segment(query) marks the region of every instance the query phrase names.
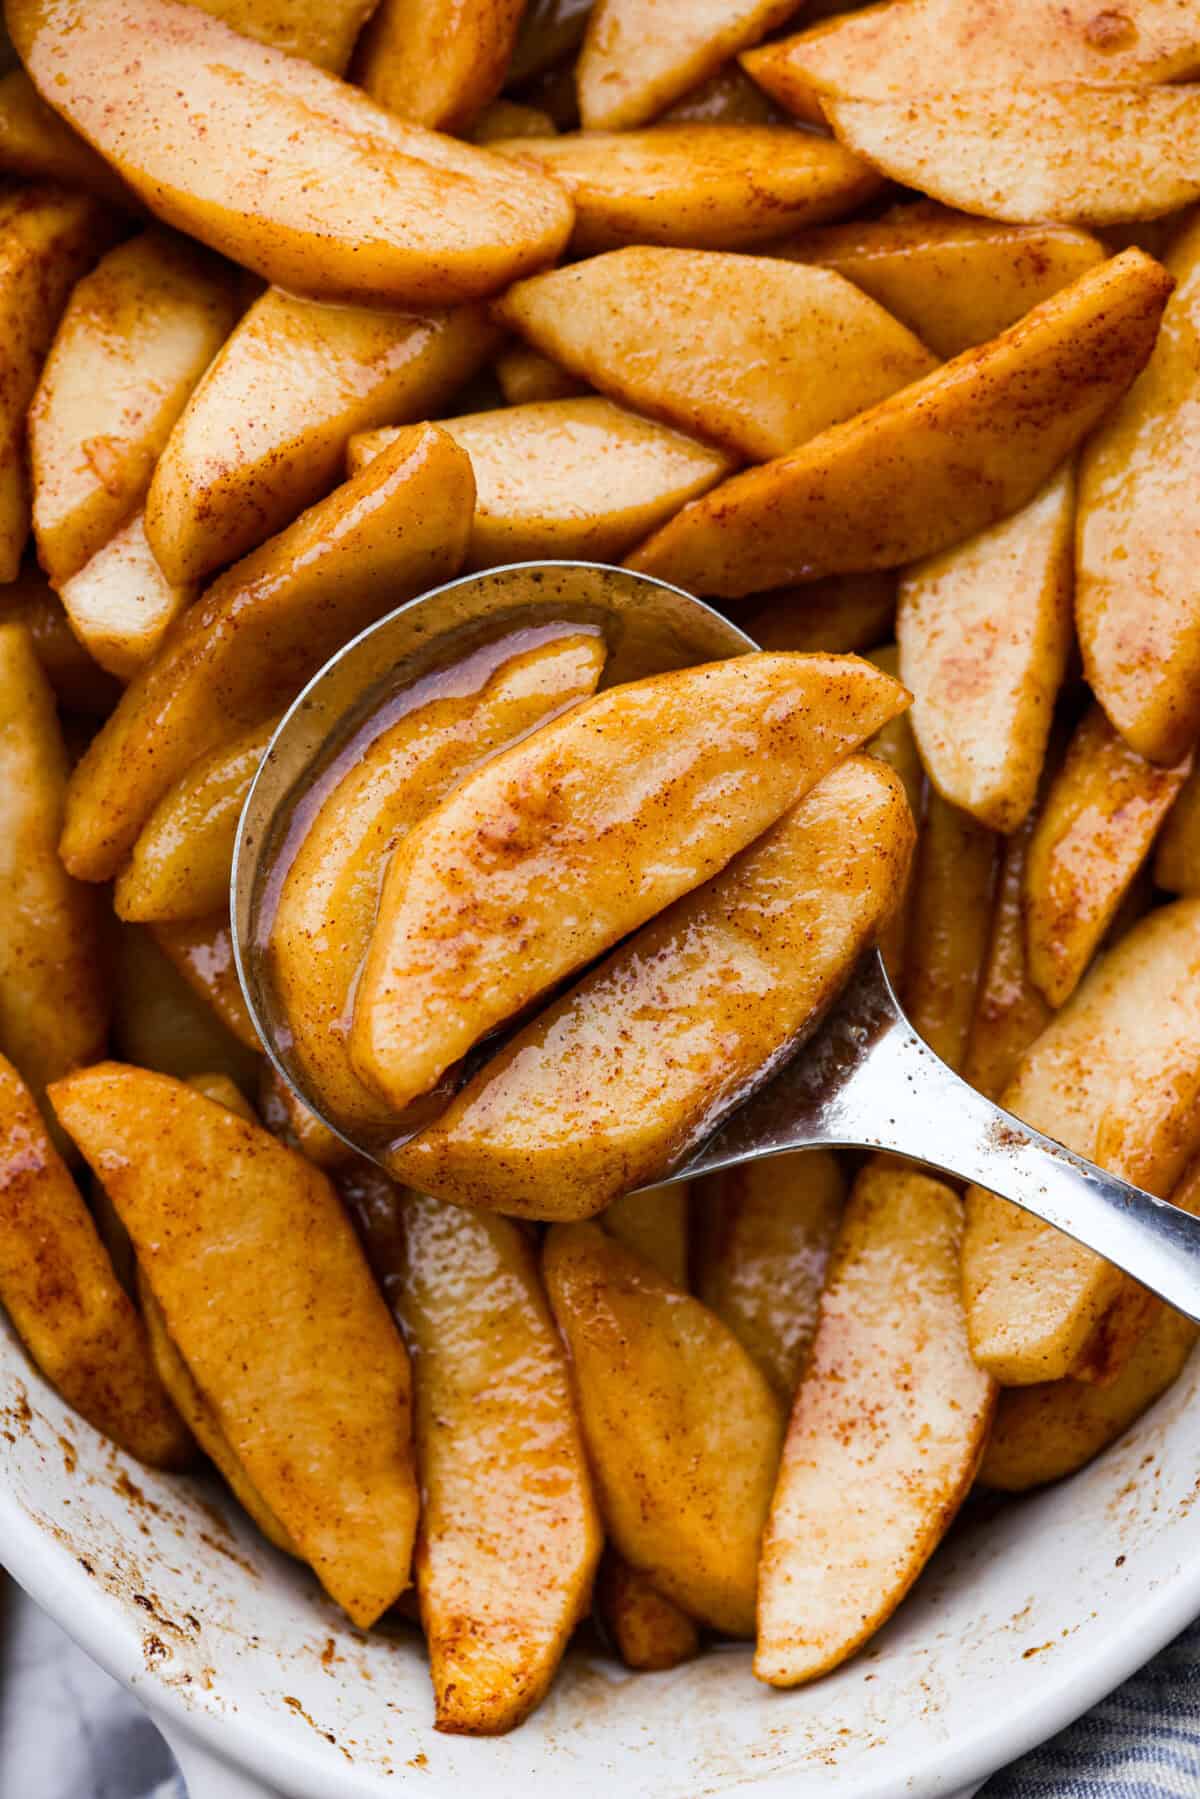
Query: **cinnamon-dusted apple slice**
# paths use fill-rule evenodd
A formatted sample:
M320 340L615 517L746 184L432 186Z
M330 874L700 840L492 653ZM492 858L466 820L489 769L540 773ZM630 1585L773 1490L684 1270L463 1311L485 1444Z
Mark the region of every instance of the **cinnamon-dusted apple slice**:
M395 844L470 770L553 715L592 694L602 671L606 648L598 633L571 631L549 628L541 643L518 648L503 641L483 648L458 671L457 692L447 692L443 676L436 677L424 699L416 693L399 718L368 742L315 812L281 888L267 946L271 974L288 1019L296 1055L330 1115L352 1130L386 1122L389 1113L376 1094L362 1084L351 1066L346 1040L346 1017L356 976L369 942L382 879Z
M130 1235L169 1332L253 1485L332 1596L361 1627L369 1626L408 1587L418 1502L410 1439L410 1376L406 1353L335 1191L322 1173L259 1128L168 1076L105 1062L55 1084L55 1109L107 1190Z
M194 1450L189 1433L157 1374L141 1319L119 1280L84 1199L53 1144L34 1097L11 1063L0 1055L0 1300L32 1359L67 1402L91 1424L131 1454L152 1466L184 1467Z
M189 0L242 34L339 74L346 68L358 34L372 11L373 0Z
M825 1149L763 1158L705 1178L696 1186L693 1204L698 1215L696 1288L699 1296L728 1325L766 1374L785 1403L791 1401L813 1340L828 1257L841 1219L846 1186L836 1155Z
M466 455L433 425L409 429L365 470L219 578L186 616L135 681L75 771L69 790L61 852L65 865L81 879L106 880L118 871L159 799L202 756L277 713L336 648L389 608L458 571L465 550L474 506L474 485Z
M198 760L173 786L154 809L115 885L114 902L118 916L132 921L182 922L208 917L227 905L237 824L247 794L278 720L272 719L236 738L232 743Z
M1030 976L1024 913L1025 874L1030 842L1037 816L1035 812L1002 844L986 956L978 982L963 1077L980 1091L996 1100L1009 1085L1023 1056L1051 1020L1052 1009Z
M144 512L139 512L58 589L72 629L100 665L127 683L156 655L169 628L198 597L197 586L170 582L155 557L146 538Z
M907 570L900 581L897 623L901 678L914 695L909 717L929 778L942 796L992 830L1007 834L1021 825L1034 803L1055 704L1073 641L1071 576L1075 483L1068 465L1022 510L961 544Z
M281 286L322 297L404 305L444 305L492 293L557 256L571 229L572 207L561 186L534 169L501 162L490 153L406 123L322 69L244 36L203 11L168 0L114 0L99 11L87 0L10 0L6 22L21 59L39 91L161 218Z
M627 560L629 565L701 593L732 597L826 574L898 565L945 549L1024 506L1138 374L1151 352L1172 281L1162 266L1133 248L1090 271L1030 312L1010 330L783 457L733 477L682 511Z
M40 562L57 586L76 574L130 518L145 496L156 460L198 380L235 323L234 271L200 248L156 227L111 250L74 288L48 356L29 412L29 441L33 488L33 521Z
M645 1574L633 1567L610 1544L602 1558L597 1584L597 1605L624 1664L637 1671L661 1671L677 1666L699 1653L700 1641L696 1623L684 1610L657 1590Z
M456 0L379 0L357 47L353 76L371 97L397 116L440 131L461 134L503 85L526 0L480 0L464 10Z
M999 12L986 0L893 0L892 4L871 6L748 53L743 61L755 79L782 104L802 116L820 119L829 99L911 100L930 92L1008 92L1078 84L1133 87L1184 80L1200 72L1200 22L1185 0L1124 0L1119 9L1098 12L1088 0L1012 0Z
M495 306L496 315L556 362L615 398L754 460L779 455L931 371L937 360L907 329L839 274L773 258L650 246L618 250L516 284Z
M1154 884L1173 894L1200 894L1200 775L1194 770L1185 782L1168 813L1157 841L1153 872Z
M1076 617L1087 679L1114 725L1139 754L1166 763L1176 761L1200 735L1200 574L1195 553L1200 526L1196 497L1200 471L1200 222L1192 221L1166 256L1166 266L1177 282L1151 359L1141 378L1086 447L1080 466L1077 548Z
M679 670L609 689L477 769L402 840L388 869L354 1008L349 1050L357 1070L399 1110L430 1088L478 1039L721 868L906 702L899 683L860 660L759 653Z
M649 530L715 484L734 464L724 452L594 395L502 408L439 421L439 426L469 455L476 484L476 517L466 566L473 568L537 559L619 560ZM397 433L385 428L351 439L348 468L351 475L365 466Z
M539 1278L535 1245L518 1224L496 1216L473 1215L419 1194L395 1194L392 1215L376 1181L371 1204L357 1207L369 1253L401 1320L414 1353L414 1424L423 1502L415 1575L436 1701L436 1728L452 1733L497 1734L515 1727L544 1696L574 1628L588 1607L602 1536L563 1348Z
M33 182L47 182L83 192L120 208L137 209L138 204L131 192L107 164L43 101L24 69L18 66L0 78L0 169Z
M250 306L205 375L178 421L155 470L146 503L146 534L169 580L195 582L250 551L325 495L341 477L345 448L352 434L386 424L399 425L435 416L488 357L500 332L477 304L417 316L376 307L328 305L271 287Z
M925 200L893 207L883 217L812 228L775 247L774 253L836 270L878 301L939 356L950 358L1007 330L1028 311L1106 258L1105 246L1090 233L1060 225L1005 224L969 216Z
M1031 978L1052 1007L1061 1007L1078 984L1125 894L1148 856L1157 832L1192 768L1191 751L1169 769L1147 762L1119 736L1099 706L1093 705L1080 722L1045 795L1029 845L1024 894L1028 959Z
M916 1030L947 1064L958 1072L964 1063L988 941L998 846L995 834L933 791L927 796L914 873L905 949L903 992L905 1008Z
M495 151L545 173L564 186L576 206L572 248L584 254L628 244L662 244L711 249L737 249L767 242L805 224L822 222L852 210L878 190L880 179L863 161L829 139L767 126L685 123L628 132L584 132L543 139L514 139L494 146Z
M847 1659L890 1617L935 1549L974 1479L992 1416L996 1386L971 1358L960 1294L961 1201L949 1187L901 1165L877 1159L860 1174L851 1195L825 1287L812 1355L795 1399L764 1539L759 1585L756 1675L774 1686L791 1687L814 1678Z
M587 130L624 130L656 118L674 102L713 75L734 56L777 28L798 8L796 0L689 0L599 0L590 14L576 73L582 122Z
M904 885L914 832L901 784L892 772L869 758L853 757L825 776L812 793L713 880L670 907L516 1035L433 1123L390 1156L399 1176L463 1203L542 1218L581 1218L600 1210L617 1195L662 1177L821 1014L884 922Z
M1200 901L1182 899L1147 915L1100 960L1029 1050L1000 1101L1008 1111L1136 1186L1167 1196L1200 1138ZM973 1188L968 1197L963 1273L972 1348L977 1360L1007 1386L1062 1379L1087 1359L1090 1344L1133 1283L1103 1258L994 1195Z
M693 1617L733 1636L752 1636L759 1542L777 1464L783 1421L781 1408L768 1382L731 1332L710 1310L592 1224L556 1225L545 1242L544 1271L552 1307L567 1344L588 1452L607 1529L622 1557Z

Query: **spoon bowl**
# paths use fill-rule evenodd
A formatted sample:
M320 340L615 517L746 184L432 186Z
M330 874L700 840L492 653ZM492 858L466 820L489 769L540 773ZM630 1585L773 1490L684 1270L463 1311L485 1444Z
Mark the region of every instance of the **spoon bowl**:
M787 1062L664 1175L660 1185L783 1152L825 1146L885 1151L933 1166L953 1178L986 1186L1101 1254L1200 1323L1200 1220L1108 1173L1011 1116L959 1078L919 1037L899 1006L877 951L871 951L856 968L838 1000ZM755 642L712 608L678 588L627 570L575 561L512 565L454 581L404 605L353 639L311 680L278 725L245 803L235 846L231 893L233 947L242 989L267 1056L298 1099L356 1151L377 1161L376 1145L352 1138L309 1086L294 1055L286 1018L272 987L267 940L277 894L310 817L304 806L364 720L407 687L502 633L537 623L580 622L601 630L609 647L603 685L753 651Z

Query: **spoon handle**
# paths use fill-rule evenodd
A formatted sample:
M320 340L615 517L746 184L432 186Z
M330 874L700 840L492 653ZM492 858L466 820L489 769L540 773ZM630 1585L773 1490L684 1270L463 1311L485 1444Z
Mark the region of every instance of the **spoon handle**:
M765 1155L826 1144L896 1153L986 1189L1018 1205L1106 1258L1200 1324L1200 1219L1109 1174L1006 1112L962 1080L919 1037L900 1009L876 954L866 957L839 1003L809 1046L740 1109L694 1159L671 1175L676 1181Z

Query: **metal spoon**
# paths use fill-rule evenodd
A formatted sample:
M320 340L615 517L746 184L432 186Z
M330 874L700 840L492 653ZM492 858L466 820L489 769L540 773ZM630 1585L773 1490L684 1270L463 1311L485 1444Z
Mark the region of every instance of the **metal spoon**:
M986 1187L1093 1249L1200 1323L1200 1219L1121 1181L1006 1113L954 1074L919 1038L900 1008L876 951L861 961L838 1002L791 1061L663 1179L678 1180L791 1150L839 1145L892 1152ZM628 571L583 563L524 564L465 578L408 603L354 639L314 677L278 726L243 810L234 857L231 897L234 950L244 994L265 1051L296 1095L354 1148L371 1157L371 1144L356 1142L326 1113L293 1058L286 1021L272 991L265 942L273 902L295 833L295 810L352 729L387 697L467 643L529 621L571 618L600 623L611 645L604 683L755 649L751 639L703 603L675 588Z

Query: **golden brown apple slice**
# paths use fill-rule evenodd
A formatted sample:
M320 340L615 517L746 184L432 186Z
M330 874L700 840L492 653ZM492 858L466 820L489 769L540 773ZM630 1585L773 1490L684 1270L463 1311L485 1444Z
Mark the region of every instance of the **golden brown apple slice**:
M32 1359L67 1402L91 1424L132 1455L153 1466L173 1468L186 1465L195 1446L155 1371L142 1321L116 1275L85 1202L53 1144L35 1100L11 1063L0 1055L0 1300Z
M319 68L241 35L199 9L165 0L115 0L100 12L86 0L10 0L6 24L37 90L110 162L151 210L175 226L284 287L322 297L421 306L482 297L557 256L571 229L572 207L560 186L532 169L499 162L490 153L408 124Z
M1073 642L1072 566L1075 484L1070 466L1061 470L1025 508L974 537L907 570L900 581L897 623L901 677L914 696L909 718L928 776L942 797L993 830L1007 834L1021 825L1034 803L1055 704Z
M164 796L149 817L115 886L114 901L118 916L134 921L183 922L212 916L228 903L234 841L242 806L278 720L272 719L197 761Z
M219 1020L210 1003L191 987L152 937L149 927L117 923L112 948L114 993L112 1039L114 1051L126 1061L185 1080L196 1074L219 1072L227 1075L246 1091L253 1091L258 1080L262 1057L238 1041Z
M60 593L73 630L102 666L126 682L155 656L170 626L196 599L198 590L193 584L175 584L168 580L147 543L144 514L140 512L105 543L75 575L61 584Z
M154 940L195 994L208 1003L223 1026L243 1045L258 1052L262 1047L243 995L234 960L228 910L227 906L204 919L151 925Z
M721 868L906 702L900 684L860 661L762 653L679 670L609 689L479 768L402 840L388 869L355 1003L349 1050L358 1072L399 1110L426 1091L481 1037Z
M602 1558L597 1585L597 1605L623 1662L637 1671L660 1671L672 1668L694 1657L700 1649L699 1633L694 1619L656 1589L646 1575L631 1566L610 1544Z
M153 228L110 251L73 289L28 414L34 527L40 562L57 586L70 579L124 526L144 498L157 458L196 383L236 321L233 270L171 233Z
M324 1175L257 1127L170 1077L106 1062L55 1084L54 1108L107 1189L129 1233L169 1331L251 1482L336 1601L366 1628L408 1587L418 1503L410 1440L410 1384L408 1358L335 1192Z
M496 315L556 362L615 398L752 460L779 455L931 371L937 361L907 329L837 273L771 258L650 246L618 250L518 283L496 304Z
M398 1199L400 1242L377 1202L368 1216L367 1244L391 1294L414 1352L416 1446L424 1502L415 1578L436 1700L436 1727L441 1731L490 1735L513 1729L545 1695L574 1627L588 1608L602 1537L563 1349L540 1282L534 1245L519 1225L495 1216L472 1215L419 1194Z
M1029 845L1024 894L1028 962L1031 979L1054 1008L1063 1005L1078 984L1125 894L1149 853L1157 832L1192 768L1191 751L1170 769L1147 762L1118 735L1099 706L1093 704L1076 729L1063 762L1048 787Z
M120 695L119 685L91 656L75 634L59 597L52 591L44 575L32 562L26 561L14 582L0 586L0 626L19 623L29 630L37 659L53 690L61 708L86 719L102 718L111 711Z
M1174 894L1200 894L1200 775L1194 771L1185 782L1168 813L1157 842L1153 873L1154 885Z
M697 248L736 249L764 243L806 223L818 223L852 210L879 189L879 177L860 159L826 138L763 126L686 123L621 133L589 132L544 139L521 139L495 145L496 151L550 175L570 193L576 212L572 248L583 254L630 244L663 244Z
M147 498L146 530L156 558L171 581L194 582L252 550L329 491L341 477L345 448L352 434L381 425L414 422L436 415L487 358L500 335L479 305L419 317L372 307L326 305L271 288L248 309L192 397L162 453Z
M1200 902L1183 899L1150 913L1098 962L1024 1057L1001 1102L1007 1110L1110 1171L1153 1193L1169 1194L1200 1136ZM997 1197L973 1188L968 1198L963 1281L973 1353L1006 1386L1063 1378L1085 1359L1090 1342L1129 1285L1128 1278L1098 1255Z
M272 977L288 1019L296 1056L331 1116L353 1129L385 1122L389 1114L375 1093L364 1086L351 1066L345 1038L352 990L373 928L381 882L394 846L469 770L559 711L592 694L601 675L606 647L597 632L549 631L542 643L519 649L503 641L480 650L462 674L458 692L447 693L441 680L364 746L316 810L283 883L271 927L268 950Z
M0 169L35 182L43 181L86 192L117 207L138 208L134 195L104 161L42 99L22 67L16 67L0 78Z
M688 1614L731 1636L752 1636L759 1542L777 1464L783 1419L769 1383L737 1340L713 1313L592 1224L556 1225L546 1240L544 1268L551 1304L568 1347L587 1448L607 1529L623 1557Z
M108 1025L109 997L101 939L100 896L71 878L56 854L68 776L68 761L58 721L54 696L36 656L32 638L24 624L0 625L0 928L0 1042L40 1099L45 1083L103 1053Z
M1136 751L1156 761L1174 762L1193 745L1200 730L1200 575L1193 552L1197 527L1196 492L1200 466L1200 224L1191 223L1168 254L1165 264L1177 280L1150 363L1142 376L1085 449L1080 468L1077 546L1076 614L1087 679L1113 723Z
M1158 263L1133 248L1092 270L1037 307L1010 330L779 459L731 478L680 513L628 559L628 565L703 594L738 595L840 572L898 565L946 548L1025 505L1131 382L1150 356L1171 281Z
M761 649L843 654L869 651L892 636L896 603L896 578L889 570L841 576L754 596L752 607L739 617L739 622Z
M345 69L359 32L371 14L373 0L188 0L242 34L339 74Z
M1024 912L1025 875L1030 841L1038 816L1034 812L1002 845L986 956L978 984L963 1075L973 1086L995 1100L1011 1083L1022 1057L1049 1022L1053 1011L1029 975Z
M688 1287L688 1270L689 1183L679 1183L644 1193L618 1195L606 1209L600 1221L604 1228L628 1249L677 1285Z
M796 8L796 0L700 0L599 0L591 12L576 74L583 125L589 130L623 130L655 118L674 102L708 78L731 58L781 25Z
M1098 12L1089 0L1012 0L999 12L986 0L894 0L893 4L871 6L749 53L744 60L753 77L784 105L806 117L820 116L830 98L910 100L929 92L1028 91L1073 84L1142 86L1185 79L1200 72L1200 23L1186 0L1125 0L1119 9Z
M698 1227L696 1288L699 1296L728 1326L766 1374L785 1403L791 1402L814 1336L829 1253L840 1222L846 1186L837 1158L827 1150L768 1157L703 1179L695 1190Z
M505 401L510 406L515 406L581 396L587 392L586 386L538 352L520 343L514 343L494 360L493 369Z
M467 456L434 426L410 429L370 466L218 579L164 643L159 653L136 679L72 776L61 851L65 865L81 878L100 881L117 873L157 802L198 758L280 711L334 650L384 611L458 571L466 547L474 506L474 485Z
M485 145L516 137L553 135L556 129L553 118L540 108L500 97L488 102L477 115L468 134L472 142Z
M463 10L458 0L380 0L356 50L354 78L374 100L399 117L441 131L461 133L503 85L524 8L524 0L484 0Z
M1035 219L1097 227L1139 219L1155 219L1184 206L1200 194L1200 172L1193 149L1200 124L1200 83L1181 86L1139 87L1068 86L937 93L890 100L825 99L822 106L839 140L891 179L915 187L950 206L1017 223Z
M988 940L998 841L994 833L932 791L927 798L913 879L910 916L906 935L903 997L908 1016L921 1036L949 1066L958 1071L963 1067Z
M476 513L467 566L483 569L503 563L556 558L616 562L648 532L729 472L733 462L723 452L593 395L504 408L438 421L440 427L469 455L476 483ZM348 464L350 474L362 469L396 434L386 428L352 439Z
M951 358L1000 334L1030 310L1105 258L1105 245L1086 232L1059 225L1009 225L972 217L925 201L896 206L880 218L814 228L796 235L773 253L834 269L863 289L910 329L940 357Z
M662 1177L778 1059L830 1002L894 906L905 879L914 830L899 779L874 760L855 756L827 774L812 793L714 879L661 914L519 1033L481 1070L441 1116L390 1157L399 1176L461 1202L542 1218L586 1218L619 1194Z
M878 1160L863 1169L852 1192L824 1292L811 1359L796 1396L763 1542L754 1673L773 1686L790 1687L817 1677L852 1655L896 1609L936 1547L974 1479L996 1400L994 1382L972 1362L959 1290L962 1203L949 1187L900 1165Z
M75 283L111 244L117 234L115 220L93 200L51 187L31 187L0 195L0 318L5 346L5 377L0 398L0 583L16 579L31 526L30 497L26 466L26 414L61 313Z

